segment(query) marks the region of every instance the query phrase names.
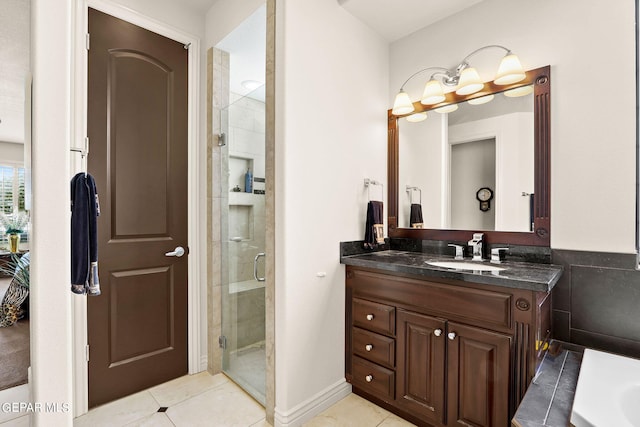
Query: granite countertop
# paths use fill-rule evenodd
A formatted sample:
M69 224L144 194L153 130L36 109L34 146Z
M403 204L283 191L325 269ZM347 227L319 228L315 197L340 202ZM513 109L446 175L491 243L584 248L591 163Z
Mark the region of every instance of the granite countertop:
M584 348L576 345L553 340L537 373L529 387L512 421L512 427L565 427L570 425L569 421L577 384Z
M458 280L466 282L480 283L520 289L548 292L553 288L561 276L563 268L559 265L506 261L496 265L483 260L482 264L490 265L505 268L501 271L483 271L461 270L433 266L426 263L434 261L454 261L453 257L442 256L425 253L391 250L380 251L354 255L341 256L340 260L342 264L394 272L412 274L432 278L441 278ZM464 261L470 263L470 258Z

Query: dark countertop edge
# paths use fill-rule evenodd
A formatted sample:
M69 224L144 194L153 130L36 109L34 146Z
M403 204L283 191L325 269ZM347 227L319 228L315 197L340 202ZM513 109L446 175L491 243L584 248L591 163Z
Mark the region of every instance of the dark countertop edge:
M496 276L489 274L478 274L471 272L454 271L443 268L435 267L404 265L392 262L384 262L384 260L378 260L362 259L363 255L367 257L371 253L367 253L340 257L340 263L347 265L374 269L392 272L406 273L425 277L442 278L458 280L465 282L478 283L503 287L543 292L550 292L559 280L563 270L562 266L551 264L544 264L512 263L520 268L524 268L529 267L535 269L540 269L555 270L548 282L533 281L525 279L520 279ZM422 254L426 257L437 258L443 258L427 254ZM406 252L414 255L416 253ZM399 253L406 251L397 251ZM509 265L508 261L505 265Z

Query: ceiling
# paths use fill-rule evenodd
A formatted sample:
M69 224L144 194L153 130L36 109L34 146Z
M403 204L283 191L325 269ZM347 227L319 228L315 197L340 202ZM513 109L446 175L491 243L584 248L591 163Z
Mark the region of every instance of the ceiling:
M478 3L483 0L347 0L337 0L342 7L371 27L388 41L393 42L449 16L457 13Z

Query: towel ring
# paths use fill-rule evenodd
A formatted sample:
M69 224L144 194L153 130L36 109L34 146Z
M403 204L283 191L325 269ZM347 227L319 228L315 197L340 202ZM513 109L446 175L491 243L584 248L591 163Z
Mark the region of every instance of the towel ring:
M418 191L419 195L419 202L418 202L421 206L421 190L419 187L406 185L406 190L409 194L410 199L410 203L413 204L413 193L414 191Z
M368 191L368 200L371 201L370 189L372 185L380 186L381 188L381 196L380 201L383 201L384 197L384 185L381 183L377 181L369 179L370 178L365 178L364 181L364 185L367 187Z

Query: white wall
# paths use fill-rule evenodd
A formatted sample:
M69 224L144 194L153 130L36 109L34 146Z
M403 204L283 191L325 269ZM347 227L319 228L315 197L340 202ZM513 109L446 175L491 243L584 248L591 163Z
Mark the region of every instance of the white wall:
M41 403L52 402L71 404L72 400L72 362L70 270L69 171L71 80L71 0L50 1L46 0L32 0L32 34L33 108L32 162L33 170L33 228L30 307L31 325L31 335L32 401ZM73 410L65 412L37 412L33 414L36 426L57 426L72 425Z
M276 85L276 421L281 422L315 396L344 381L344 269L339 263L339 241L363 240L367 197L364 178L386 182L386 121L388 72L388 51L386 42L333 1L319 0L277 0ZM327 277L317 277L318 272L325 272Z
M170 25L185 32L192 34L198 37L203 38L205 34L205 22L203 13L191 9L185 6L184 2L169 0L110 0L116 3L139 13L147 17Z
M552 159L551 176L551 244L553 248L631 253L635 250L635 91L624 88L635 88L635 24L634 1L628 0L615 2L568 0L563 1L543 0L536 2L534 7L526 0L486 0L476 6L391 44L388 109L399 85L411 74L420 68L433 65L454 66L466 55L478 47L490 44L503 44L519 55L524 67L530 69L550 64L552 77L551 128ZM496 50L483 52L472 59L484 78L491 79L502 54ZM414 99L419 97L422 83L417 77L406 88ZM604 75L615 69L615 83Z
M444 180L443 171L445 160L448 164L448 155L444 149L448 148L447 135L447 115L430 112L427 119L421 122L411 123L403 119L398 121L399 143L399 183L398 226L404 228L410 227L409 221L410 215L410 197L406 190L407 185L419 187L422 191L422 204L424 228L440 228L445 221L443 203L449 199L443 199L443 186L447 186L447 194L449 179ZM414 191L413 198L414 202L418 203L419 193Z

